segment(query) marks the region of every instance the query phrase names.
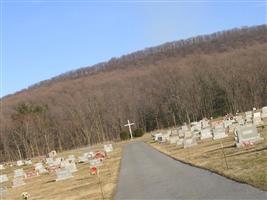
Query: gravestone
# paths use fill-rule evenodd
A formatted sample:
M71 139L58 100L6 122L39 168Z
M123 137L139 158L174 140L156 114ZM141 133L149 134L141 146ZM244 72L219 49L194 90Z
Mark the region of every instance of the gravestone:
M0 198L4 197L3 196L7 194L7 187L5 186L1 186L0 189Z
M162 138L162 133L157 133L154 135L154 139L155 141L159 141L159 138Z
M54 161L53 157L50 157L46 158L46 164L49 166L53 166L55 164Z
M201 123L202 130L203 129L210 127L209 120L205 119L203 119L200 121Z
M200 132L202 127L201 122L192 122L191 125L191 131L199 131Z
M84 163L88 162L88 153L84 153L83 155L78 157L79 163Z
M101 159L91 159L93 160L89 160L89 165L91 166L95 166L95 167L103 165L102 164L102 163Z
M185 138L183 142L184 148L192 147L193 146L197 145L197 142L195 138Z
M108 153L113 151L113 147L112 144L105 144L104 147L105 152L107 152Z
M69 161L74 162L75 162L76 159L74 155L69 155L67 159L68 163Z
M23 166L24 164L25 163L21 160L18 160L17 162L17 166Z
M69 163L65 165L65 169L69 170L71 173L77 172L78 171L76 166L75 162L67 162Z
M3 164L0 165L0 170L4 170L5 168Z
M234 120L224 120L223 125L224 128L227 128L233 124Z
M214 129L213 132L213 138L214 140L221 139L229 136L227 135L226 134L226 130L223 128L216 128L218 129Z
M39 173L34 171L29 171L27 172L26 173L26 177L27 179L39 176Z
M175 136L170 136L169 139L170 144L174 144L178 141L176 140L179 140L179 136L177 135L173 135Z
M245 119L246 123L252 123L252 119L253 115L252 111L249 111L245 112Z
M24 185L25 185L24 179L25 178L21 176L19 177L14 177L13 182L13 187L12 185L13 188L18 187Z
M8 178L6 174L2 174L1 176L0 174L0 183L3 183L8 181Z
M184 131L184 138L191 138L192 136L192 132L188 130L189 131Z
M212 138L212 133L210 128L204 128L206 129L202 129L200 134L200 138L201 140L206 139Z
M57 153L54 149L53 151L52 151L48 153L48 157L52 158L56 157Z
M63 169L65 168L56 170L56 177L57 175L56 181L60 181L68 179L73 177L72 173L67 169Z
M248 142L252 143L256 143L261 141L264 140L260 135L257 130L256 126L254 125L248 125L244 126L240 126L236 128L235 133L235 138L237 147L243 146Z
M23 169L18 169L14 170L14 177L21 177L25 178L25 174L26 175Z
M183 146L184 142L184 139L183 138L179 138L176 143L177 148L178 147Z
M25 163L27 165L32 165L32 161L30 160L26 160Z
M35 169L39 174L48 173L48 172L44 167L42 163L36 163L35 165Z
M187 125L186 124L181 127L183 132L188 131L189 130Z
M56 166L60 166L62 161L63 162L64 162L64 158L60 157L56 158L53 162L53 165Z
M267 118L267 106L266 106L262 108L262 114L261 115L262 119Z
M243 125L241 126L245 125L245 121L242 116L237 116L236 115L235 120L238 124L239 125Z
M261 112L255 112L253 115L253 124L257 126L261 124L262 124L261 117Z
M185 134L184 131L183 132L180 128L178 131L178 136L181 138L183 138Z

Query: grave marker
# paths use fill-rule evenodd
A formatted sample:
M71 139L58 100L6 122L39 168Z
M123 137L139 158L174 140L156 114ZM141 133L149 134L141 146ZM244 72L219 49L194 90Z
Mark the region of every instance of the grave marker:
M5 168L3 164L0 165L0 170L4 170Z
M262 141L263 139L258 132L256 126L254 125L247 125L245 126L240 126L236 128L235 133L235 138L237 147L244 146L245 146L245 144L249 142L250 143L254 143Z
M17 166L19 166L19 167L24 165L24 162L22 160L18 160L17 162Z
M14 170L14 177L21 177L25 178L25 174L26 175L23 169L18 169Z
M95 167L103 165L102 164L102 163L101 159L91 159L93 160L89 160L89 165L91 166L95 166Z
M223 128L216 128L218 129L214 129L213 132L213 138L214 140L221 139L229 136L227 135L226 134L226 130Z
M262 108L262 114L261 115L262 119L267 118L267 106L266 106Z
M32 165L32 161L30 160L26 160L25 163L27 165Z
M0 197L2 197L7 194L7 187L5 186L6 187L1 186L0 189Z
M24 179L25 178L21 176L19 177L14 177L13 182L13 187L12 185L13 188L18 187L24 185L25 185Z
M35 169L39 174L48 173L48 172L44 167L42 163L36 163L35 165Z
M201 140L206 139L212 138L212 133L210 128L204 128L206 129L202 129L200 134L201 134L200 138Z
M72 173L68 170L66 169L60 169L56 171L56 175L57 175L56 181L60 181L68 179L73 177Z
M193 146L197 145L197 142L195 138L185 138L183 142L184 146L184 148L192 147Z
M0 183L3 183L8 181L8 178L6 174L2 174L1 176L0 174Z
M105 152L107 152L108 153L113 151L113 147L112 144L105 144L104 147Z
M253 115L253 124L257 126L261 124L262 123L261 118L261 112L255 112Z

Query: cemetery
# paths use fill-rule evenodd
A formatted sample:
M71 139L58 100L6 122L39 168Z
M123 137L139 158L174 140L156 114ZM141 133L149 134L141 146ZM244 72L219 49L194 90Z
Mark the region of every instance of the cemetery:
M179 132L179 137L175 139L175 144L173 138L171 137L164 142L152 141L147 135L146 143L166 154L174 158L201 168L207 169L238 181L245 182L267 191L266 178L266 172L267 154L266 150L267 140L267 123L263 118L267 112L267 107L263 107L262 110L253 109L253 110L238 114L237 116L228 115L223 119L205 119L190 124L191 128L183 125L179 128L175 127ZM166 134L167 131L161 130L162 135Z
M58 200L65 199L112 199L114 195L118 177L122 148L123 143L99 145L57 153L53 152L53 155L46 158L44 157L33 158L30 165L29 159L27 162L22 160L17 163L15 161L15 165L2 167L0 179L1 185L0 190L1 200L20 199L20 195L25 192L30 196L30 199L54 199ZM85 154L88 162L79 163L78 160L79 156L84 156ZM91 173L92 168L99 173ZM104 150L109 156L105 156Z
M211 171L236 180L248 183L256 187L266 190L265 177L266 171L264 167L267 161L266 143L267 135L267 126L262 117L265 110L261 111L253 111L239 114L238 116L225 117L224 119L207 119L207 118L177 127L173 127L166 130L163 129L147 134L141 138L110 144L100 144L92 147L88 147L62 152L57 152L54 150L45 156L24 160L15 161L14 163L5 164L1 164L1 174L0 178L1 186L0 191L4 200L13 199L17 199L19 194L25 192L35 199L113 199L115 194L116 185L117 185L123 145L129 143L133 140L143 141L160 151L176 159Z

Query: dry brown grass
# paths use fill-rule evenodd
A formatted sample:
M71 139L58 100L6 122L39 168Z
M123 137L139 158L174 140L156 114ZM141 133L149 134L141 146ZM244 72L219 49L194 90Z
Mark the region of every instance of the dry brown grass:
M220 140L212 141L214 140L198 141L198 145L187 149L179 148L172 144L159 144L155 142L152 142L152 140L146 136L144 140L149 144L160 151L174 158L184 162L189 163L195 166L201 167L212 171L235 180L247 183L259 188L263 190L267 190L267 126L258 129L260 132L262 137L264 137L264 141L251 147L247 148L237 148L233 145L235 144L233 134L229 134L229 137ZM224 158L223 150L226 157L226 162ZM221 143L223 144L224 148L221 148Z
M21 199L20 195L23 192L29 192L31 200L51 200L49 199L58 200L76 200L81 199L98 200L103 198L100 186L101 183L104 199L113 199L115 193L119 171L122 151L122 147L125 143L117 143L113 144L114 150L109 154L109 158L105 159L103 164L100 168L99 173L100 171L99 178L95 175L91 175L89 169L89 164L77 164L78 171L74 173L74 177L70 179L56 182L55 180L56 176L51 174L43 175L30 179L25 179L26 185L16 188L12 188L13 170L17 167L10 167L6 169L1 172L3 174L8 174L9 180L8 185L8 193L1 199L6 200ZM88 151L88 148L79 149L65 152L59 154L59 156L65 157L69 154L73 154L77 156L84 152ZM103 145L99 145L94 147L95 150L99 149L103 149ZM31 167L23 167L25 171Z

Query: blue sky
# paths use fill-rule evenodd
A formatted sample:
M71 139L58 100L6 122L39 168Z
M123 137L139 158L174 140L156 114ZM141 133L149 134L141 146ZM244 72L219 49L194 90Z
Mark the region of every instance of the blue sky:
M144 2L138 1L85 1L14 1L2 0L2 77L1 96L14 93L33 84L71 70L91 65L138 50L170 41L182 39L201 34L205 34L236 27L266 24L266 1L252 1L248 2L240 1L233 2L229 1L204 1L200 2L196 1L172 1L164 2L148 1Z

